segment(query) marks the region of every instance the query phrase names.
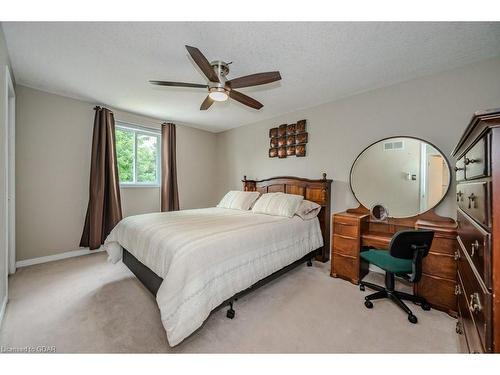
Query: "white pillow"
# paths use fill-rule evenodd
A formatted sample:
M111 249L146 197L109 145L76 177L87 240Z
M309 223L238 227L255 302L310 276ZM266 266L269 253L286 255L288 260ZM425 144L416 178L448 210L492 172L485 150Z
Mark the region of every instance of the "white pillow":
M263 194L257 201L254 205L252 209L252 213L259 213L277 216L283 216L291 218L296 212L304 198L300 195L287 194L277 192L279 193L271 193Z
M258 198L260 194L259 192L232 191L229 191L222 199L216 207L223 208L234 209L247 211L251 208L253 204Z
M303 200L300 205L296 213L298 216L305 220L309 220L315 218L319 213L321 209L321 206L317 203L306 200Z

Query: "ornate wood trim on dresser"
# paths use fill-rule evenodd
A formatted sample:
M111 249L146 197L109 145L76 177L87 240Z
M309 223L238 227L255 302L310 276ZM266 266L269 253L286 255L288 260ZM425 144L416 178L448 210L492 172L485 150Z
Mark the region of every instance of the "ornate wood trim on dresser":
M291 194L302 195L306 199L322 206L318 217L323 237L324 245L319 251L316 260L326 262L329 260L330 246L330 222L331 200L331 186L332 180L326 178L326 173L323 173L323 178L317 180L290 176L275 177L261 180L248 180L245 175L242 181L244 191L258 191L263 194L273 192L281 192Z
M444 311L453 316L457 314L457 301L455 293L457 268L455 256L456 248L456 224L453 219L439 216L431 210L423 214L408 218L389 218L383 221L378 221L372 218L368 209L361 205L357 208L333 215L333 230L331 276L344 278L356 284L364 277L368 269L368 264L360 260L360 249L364 247L387 248L393 235L398 231L408 229L431 229L435 231L435 235L432 246L423 263L423 272L421 281L414 285L414 293L425 298L434 308Z
M471 353L493 352L500 353L500 108L475 113L452 154L457 160L456 165L458 225L458 271L457 284L459 319L456 332L460 335L462 343Z

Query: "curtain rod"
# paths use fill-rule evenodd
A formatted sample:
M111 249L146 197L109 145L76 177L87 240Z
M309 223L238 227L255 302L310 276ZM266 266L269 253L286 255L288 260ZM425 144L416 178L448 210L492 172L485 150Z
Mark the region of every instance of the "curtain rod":
M104 108L113 113L113 111L106 107L98 105L97 105L92 109L97 110L103 108ZM163 121L162 120L161 125L166 124L170 124L177 125L174 122L170 121ZM132 113L132 115L137 116L141 116L143 115L139 115ZM125 112L126 114L126 111L122 111ZM126 121L121 121L124 122Z
M111 113L113 113L113 111L106 107L103 107L98 105L93 108L95 110L106 109Z

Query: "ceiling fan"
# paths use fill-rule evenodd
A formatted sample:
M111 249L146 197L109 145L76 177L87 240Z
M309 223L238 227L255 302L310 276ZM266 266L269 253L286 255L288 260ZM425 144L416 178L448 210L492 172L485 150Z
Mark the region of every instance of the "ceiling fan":
M215 61L209 62L199 49L191 46L186 45L186 49L208 80L208 84L203 84L150 80L149 82L156 85L180 87L199 88L203 88L208 89L208 95L201 105L200 110L206 110L212 105L214 101L226 101L229 97L245 105L258 110L264 105L252 98L234 89L239 88L255 86L282 80L279 71L266 72L249 75L227 80L226 77L229 72L229 63L222 61Z

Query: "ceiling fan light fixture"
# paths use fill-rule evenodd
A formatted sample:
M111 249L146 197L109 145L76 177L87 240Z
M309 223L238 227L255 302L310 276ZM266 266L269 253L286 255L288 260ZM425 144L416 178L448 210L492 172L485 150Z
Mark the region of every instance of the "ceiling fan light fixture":
M229 97L227 92L224 88L220 87L216 87L214 88L210 88L209 91L209 96L212 100L222 102L222 101L226 101L228 98Z

